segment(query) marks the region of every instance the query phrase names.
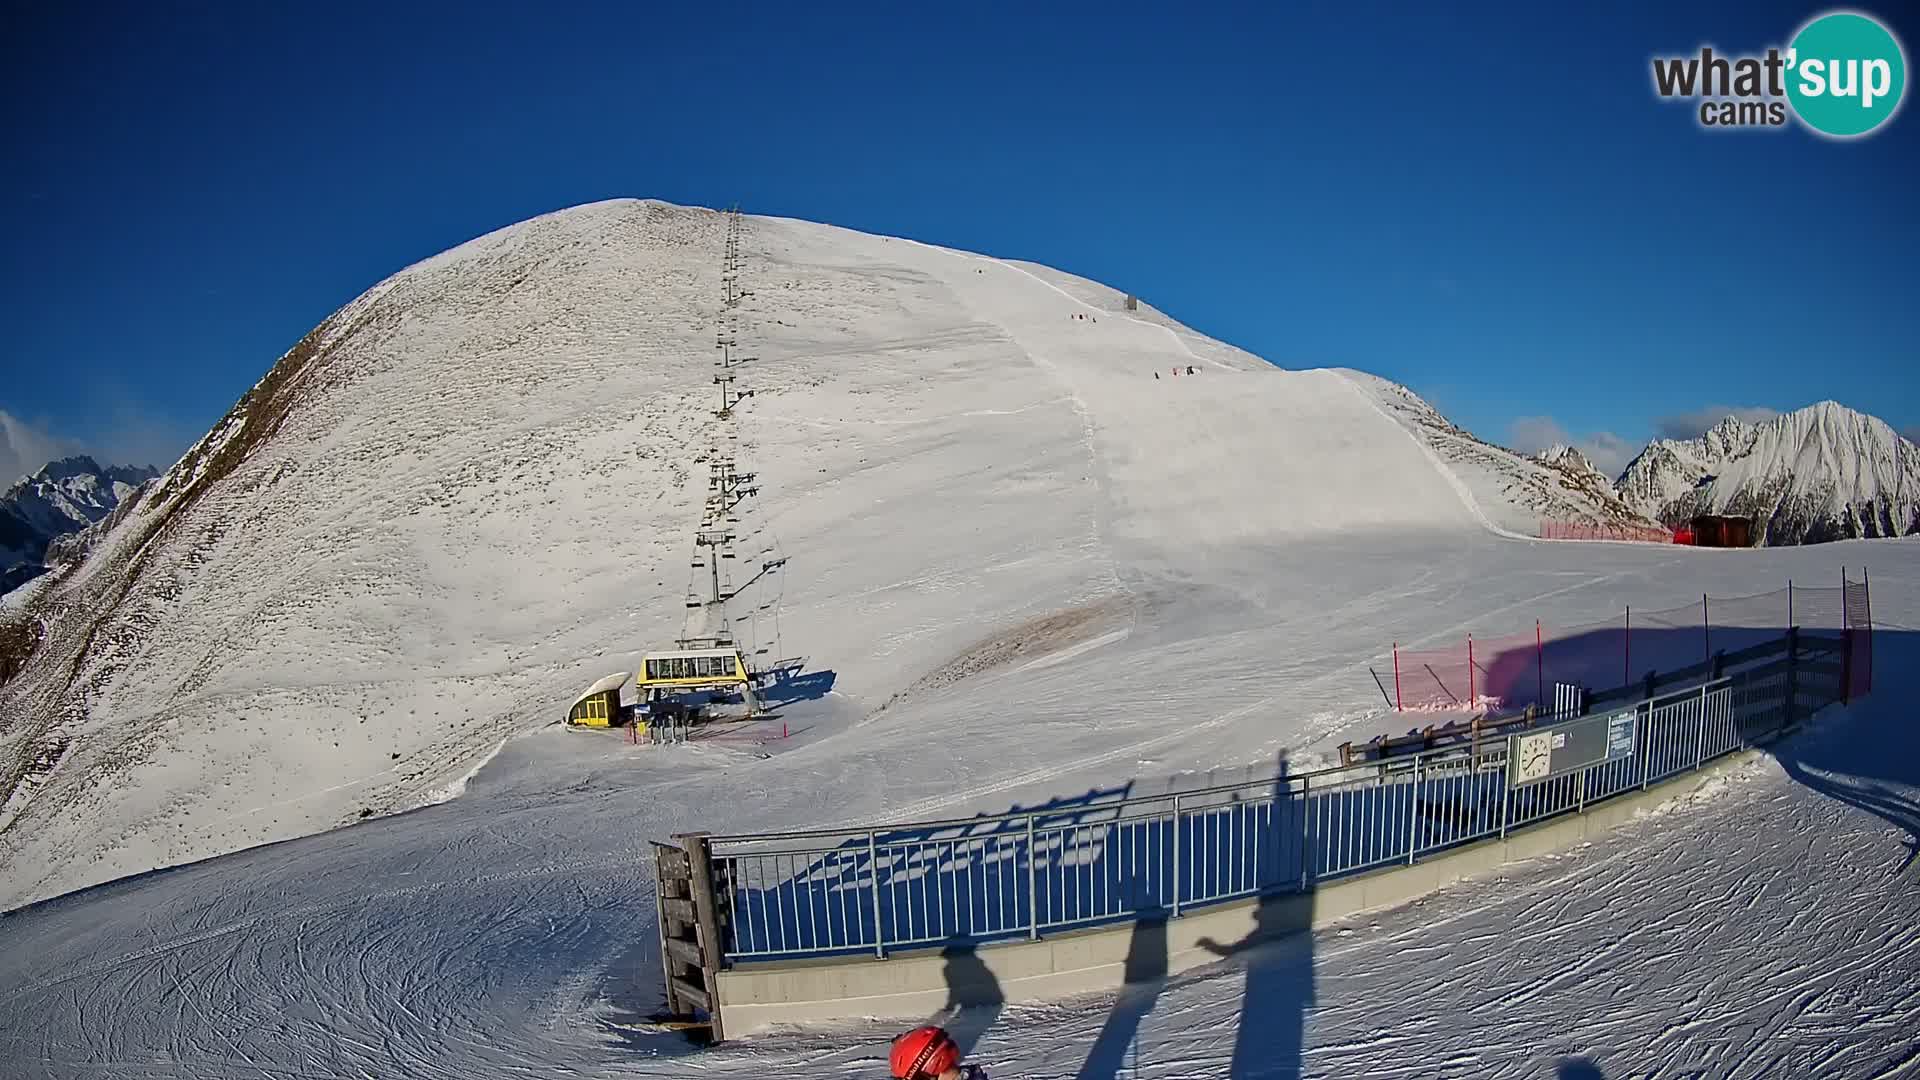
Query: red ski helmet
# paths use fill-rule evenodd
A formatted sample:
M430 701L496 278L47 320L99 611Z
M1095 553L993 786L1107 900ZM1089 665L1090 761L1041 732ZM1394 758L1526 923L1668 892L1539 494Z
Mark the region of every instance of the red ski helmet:
M891 1074L897 1080L931 1080L959 1064L960 1054L958 1046L944 1029L929 1025L914 1029L895 1038L890 1055Z

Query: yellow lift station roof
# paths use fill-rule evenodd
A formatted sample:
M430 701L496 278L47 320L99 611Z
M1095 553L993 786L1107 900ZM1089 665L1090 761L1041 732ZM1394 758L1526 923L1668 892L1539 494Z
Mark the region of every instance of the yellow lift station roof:
M576 706L594 695L621 688L629 677L627 672L622 671L610 674L598 680L578 696L568 709Z

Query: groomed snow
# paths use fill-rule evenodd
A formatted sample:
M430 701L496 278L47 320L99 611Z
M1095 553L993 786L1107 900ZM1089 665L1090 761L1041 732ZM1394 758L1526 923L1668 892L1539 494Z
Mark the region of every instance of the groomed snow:
M878 1077L893 1023L761 1035L694 1056L678 1037L645 1034L635 1021L660 1003L646 839L697 825L733 828L815 820L828 796L872 807L872 779L916 771L955 801L996 807L1156 770L1115 755L1056 756L1050 736L987 723L969 738L896 719L890 709L849 752L831 740L765 760L702 748L662 751L548 729L514 741L451 803L88 890L0 917L0 1050L19 1077L522 1076ZM946 1017L999 1077L1044 1080L1071 1077L1542 1077L1576 1056L1614 1077L1897 1077L1920 1060L1920 898L1910 857L1920 831L1920 737L1903 713L1920 660L1913 636L1882 632L1877 694L1703 793L1683 787L1668 806L1589 848L1517 867L1406 907L1253 952L1148 993ZM1153 749L1159 760L1230 755L1300 715L1282 702ZM1916 626L1916 559L1877 542L1832 548L1874 563L1888 623ZM1142 746L1154 728L1082 713L1115 747ZM999 750L962 759L967 784L924 764L980 742ZM1030 677L1099 670L1099 649ZM1602 581L1561 594L1574 607L1614 587ZM1677 570L1620 562L1621 577L1660 578ZM1257 1043L1256 1068L1232 1066L1239 1039ZM1763 563L1741 570L1811 572L1807 563ZM1056 762L1051 777L1023 770L1036 759ZM1489 553L1539 551L1488 540ZM1640 551L1604 544L1605 558Z
M235 852L61 896L0 917L0 1058L22 1077L878 1076L887 1028L777 1033L701 1054L632 1026L660 1003L647 840L694 827L724 832L991 810L1089 790L1141 792L1313 758L1341 735L1387 728L1367 666L1393 639L1408 647L1558 624L1839 578L1839 565L1871 565L1882 620L1919 626L1920 547L1882 542L1748 552L1511 540L1485 528L1486 508L1348 373L1279 370L1121 305L1120 294L1033 267L791 221L749 219L744 419L740 455L764 489L741 546L789 558L778 592L782 649L835 676L828 696L794 706L790 743L653 748L545 727L585 685L676 630L701 482L690 461L709 406L713 323L721 225L706 213L624 202L556 214L428 261L382 286L312 394L151 564L168 589L129 606L151 617L108 664L65 776L6 835L5 894L21 901L161 864ZM1884 1076L1914 1055L1916 892L1898 875L1918 777L1891 728L1919 656L1890 634L1877 698L1796 745L1800 771L1763 769L1581 853L1231 962L1118 1009L1103 999L960 1018L999 1077L1543 1076L1562 1055L1586 1054L1610 1076ZM359 821L356 812L416 806L498 749L452 801ZM1276 1042L1256 1069L1230 1066L1241 1036Z

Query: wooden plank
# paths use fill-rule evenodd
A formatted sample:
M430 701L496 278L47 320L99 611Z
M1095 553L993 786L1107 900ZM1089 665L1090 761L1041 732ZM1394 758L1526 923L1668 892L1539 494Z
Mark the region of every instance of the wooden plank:
M682 843L689 857L700 942L704 958L701 964L710 1000L717 998L716 987L717 975L722 965L719 925L714 885L715 878L710 861L707 835L702 832L674 837ZM713 1022L712 1038L716 1043L725 1039L718 1009L711 1011Z
M711 1011L711 1001L704 987L698 986L683 979L670 979L671 989L680 997L691 1002L701 1008Z
M654 841L656 862L662 873L668 873L675 877L684 878L690 873L690 864L687 853L679 847Z
M668 1011L677 1015L684 1015L690 1012L690 1007L683 998L679 996L674 987L672 978L673 964L667 949L668 933L668 924L667 919L656 917L656 934L659 942L662 971L667 981L666 992ZM665 894L666 883L656 874L656 898L658 903L666 903Z
M690 925L696 922L696 910L692 900L683 898L663 897L660 901L660 908L664 917Z
M699 945L690 940L669 937L664 939L666 951L672 958L695 968L703 968L703 954Z

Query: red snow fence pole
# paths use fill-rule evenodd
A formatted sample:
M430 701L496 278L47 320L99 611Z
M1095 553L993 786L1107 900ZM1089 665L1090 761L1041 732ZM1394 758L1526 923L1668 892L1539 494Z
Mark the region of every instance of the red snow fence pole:
M1398 647L1397 642L1393 642L1393 658L1395 682L1395 711L1404 711Z
M1474 654L1473 639L1471 633L1467 634L1468 676L1468 696L1466 702L1469 711L1473 708L1476 700L1475 685Z

